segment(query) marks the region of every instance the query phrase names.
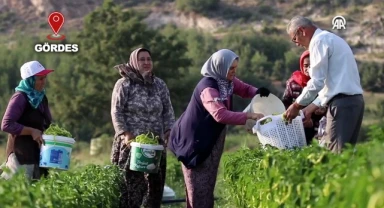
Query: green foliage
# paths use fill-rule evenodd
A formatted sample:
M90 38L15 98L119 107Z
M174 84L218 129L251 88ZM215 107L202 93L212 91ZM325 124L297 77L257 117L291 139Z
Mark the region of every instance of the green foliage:
M236 75L244 81L257 87L268 87L274 94L278 94L271 85L270 81L275 70L279 72L276 73L284 73L286 66L281 65L282 68L275 68L274 70L275 61L280 60L284 60L285 53L289 50L289 43L285 40L276 36L265 36L256 32L251 32L240 36L236 34L237 30L235 30L224 37L222 41L218 44L220 48L229 48L234 51L240 56L239 63L239 68ZM249 102L248 100L234 98L235 105L235 110L243 110ZM297 58L296 62L298 62Z
M283 75L286 74L282 71L285 67L285 62L282 60L278 60L276 61L275 61L274 65L272 71L273 69L272 75L272 79L279 80L281 80L286 77Z
M184 57L185 49L183 40L175 39L177 32L164 36L155 31L148 29L135 12L131 11L123 11L111 1L105 1L103 6L88 15L85 19L84 28L78 36L80 51L73 60L76 65L68 66L72 69L68 71L71 75L56 78L55 84L63 93L58 95L54 98L56 103L62 102L58 108L65 109L64 111L58 110L55 116L61 122L65 123L71 129L76 129L75 133L76 137L84 140L88 140L92 137L96 137L103 133L113 134L113 128L110 120L110 116L109 112L111 99L110 95L116 80L120 78L118 71L114 70L113 66L118 64L125 63L129 60L130 52L139 47L143 47L147 48L151 51L154 62L154 69L157 76L164 79L170 89L171 97L176 97L182 92L177 87L175 83L182 77L184 72L182 69L189 64L189 60ZM72 99L66 99L62 97L70 94ZM81 127L78 123L82 123Z
M382 129L374 129L371 135L380 137L380 139L357 145L356 149L348 148L341 154L337 155L317 145L295 150L281 150L269 148L265 149L244 149L224 157L224 178L227 190L228 202L232 202L235 207L350 207L384 207L384 193L381 185L384 181L384 167L382 150L384 146Z
M220 1L221 0L176 0L176 5L177 9L184 11L191 11L201 13L207 12L210 10L215 9L215 7L217 7Z
M267 87L276 95L280 94L271 84L270 80L276 80L284 82L290 77L293 71L299 69L299 59L302 49L294 47L287 38L279 36L276 28L264 26L263 32L256 32L240 26L231 28L228 33L216 37L208 33L203 33L193 29L183 30L169 25L156 30L149 29L142 21L145 14L129 10L124 10L109 0L93 12L86 16L82 30L66 33L67 38L59 43L78 43L80 52L74 54L60 53L36 53L33 46L37 43L43 43L47 41L45 37L26 36L21 33L16 33L11 40L4 41L0 48L0 111L4 113L8 102L20 79L19 69L22 64L28 61L37 60L47 67L56 71L48 76L47 95L54 122L64 128L69 130L78 141L88 141L103 134L114 135L110 114L111 92L116 81L120 76L113 66L127 62L131 52L138 47L147 47L152 53L155 74L166 82L171 94L172 103L177 117L184 111L191 97L192 92L196 84L201 78L200 70L204 63L212 53L222 48L227 48L232 50L240 56L239 67L237 71L237 76L244 81L256 87ZM375 91L383 89L383 65L372 63L359 63L362 84L365 89ZM245 108L249 100L234 96L234 110L241 111ZM5 141L6 133L0 132L0 140Z
M358 8L355 6L363 7L372 3L374 1L370 0L320 0L299 0L293 2L292 7L296 9L301 7L310 6L319 9L323 10L323 15L329 15L334 13L338 11L338 9L342 9L344 10L347 8L354 9Z
M285 79L288 79L294 71L299 70L300 70L299 57L300 59L301 54L298 54L292 51L288 51L284 54L285 70Z
M270 24L266 24L264 25L263 26L263 27L261 31L262 31L262 33L267 35L272 34L279 34L280 32L281 31L277 28L273 26L268 25Z
M260 5L259 7L258 5L257 11L262 15L272 15L277 13L277 11L275 11L274 7L267 5Z
M374 112L378 118L381 118L381 120L384 119L384 100L381 100L377 102L376 106L376 110L374 110Z
M22 174L18 174L9 181L0 180L0 201L1 207L8 208L17 208L21 207L26 208L37 208L82 207L80 208L91 207L97 208L106 207L117 207L119 200L119 186L123 176L117 166L107 166L103 167L92 165L88 165L83 170L79 170L72 172L57 172L51 171L48 177L35 182L28 181Z
M3 32L7 30L7 28L8 28L15 24L19 22L19 21L16 14L12 12L3 10L0 14L0 32Z
M384 64L380 63L372 62L363 62L359 64L359 69L361 76L361 83L364 89L368 90L369 91L373 91L377 92L378 91L382 91L384 88Z
M174 190L177 195L176 198L181 198L185 196L185 193L184 180L181 166L181 162L177 161L176 157L171 153L169 153L167 157L167 163L166 180L166 184Z
M374 140L383 142L384 140L384 127L383 123L379 124L378 124L370 126L367 135L372 141L372 139Z

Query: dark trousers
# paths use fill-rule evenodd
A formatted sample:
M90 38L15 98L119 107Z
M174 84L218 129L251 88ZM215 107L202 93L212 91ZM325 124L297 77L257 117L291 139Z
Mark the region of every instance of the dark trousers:
M160 208L161 206L166 175L166 153L164 150L161 160L159 173L155 174L149 174L141 172L129 170L129 165L126 169L124 180L120 185L121 192L120 199L120 208L138 208L142 207L147 208Z
M328 148L332 151L339 154L347 142L353 145L357 144L358 137L362 122L364 113L364 109L365 103L362 95L344 95L340 94L332 98L328 105L327 116L326 114L327 121L324 139L327 144Z
M307 145L310 145L312 143L313 139L316 134L315 128L313 127L309 128L304 128L305 135L306 139Z

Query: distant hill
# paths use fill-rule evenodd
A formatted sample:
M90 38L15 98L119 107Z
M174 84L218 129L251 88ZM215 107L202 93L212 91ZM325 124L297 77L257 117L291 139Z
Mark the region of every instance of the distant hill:
M127 1L119 0L115 2L123 7L137 9L147 16L145 21L151 28L156 28L166 24L174 24L181 28L192 28L211 33L219 38L226 33L227 28L234 26L239 26L243 29L238 33L250 30L262 30L268 27L273 32L286 36L285 27L289 19L295 15L301 15L308 16L323 28L336 33L345 38L351 45L355 52L357 59L363 60L384 61L384 55L384 6L384 2L379 0L356 0L352 1L338 0L318 0L221 0L218 6L205 15L191 12L184 12L177 10L174 1L146 0L133 0ZM53 11L60 11L65 15L66 19L63 31L81 29L83 17L102 4L102 0L88 0L84 1L64 0L59 1L49 0L5 0L0 3L0 36L9 36L16 30L22 30L27 33L40 33L45 30L50 30L46 22L49 13ZM346 30L332 30L332 18L337 15L342 15L347 19Z

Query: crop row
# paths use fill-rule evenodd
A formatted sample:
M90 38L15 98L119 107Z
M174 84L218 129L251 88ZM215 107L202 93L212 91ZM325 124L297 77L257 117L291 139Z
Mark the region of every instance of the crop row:
M18 174L9 181L0 180L0 204L2 208L58 208L87 207L91 208L118 207L119 187L119 182L121 179L121 174L119 170L116 166L104 166L90 165L75 171L61 172L51 171L49 177L36 181L28 181L22 174Z
M272 148L260 149L244 149L228 155L224 156L224 177L228 199L232 203L237 207L271 208L278 207L359 207L377 208L384 207L384 130L376 128L371 130L371 140L357 145L356 148L348 147L340 154L335 154L315 144L302 149L290 150L280 150Z

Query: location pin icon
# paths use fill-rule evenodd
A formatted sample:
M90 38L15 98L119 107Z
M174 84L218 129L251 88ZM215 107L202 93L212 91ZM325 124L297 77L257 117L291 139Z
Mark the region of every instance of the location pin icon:
M53 36L59 36L58 34L60 30L64 23L64 19L65 21L63 14L59 12L54 12L50 14L48 18L48 22L51 28L55 35Z

